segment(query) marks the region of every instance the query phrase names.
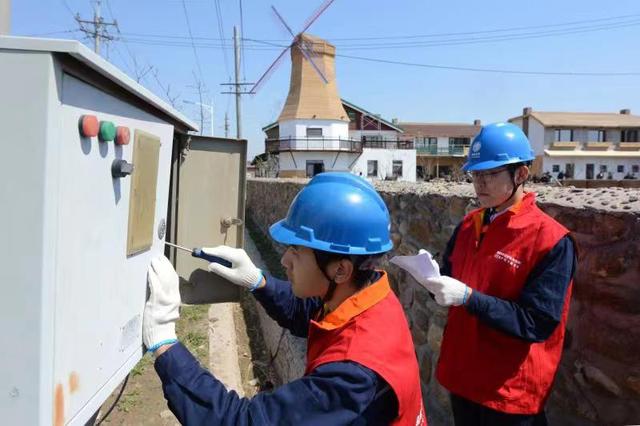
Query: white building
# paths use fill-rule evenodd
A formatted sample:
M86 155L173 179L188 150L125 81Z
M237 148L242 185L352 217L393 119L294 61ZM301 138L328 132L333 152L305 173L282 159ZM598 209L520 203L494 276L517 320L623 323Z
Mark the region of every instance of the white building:
M629 109L624 109L617 113L547 112L534 111L530 108L524 108L521 116L511 118L509 121L521 127L530 140L536 156L532 170L536 176L549 171L556 178L561 172L566 178L581 179L622 179L626 177L640 177L640 116L632 115Z
M292 69L289 93L284 107L277 121L263 128L267 136L265 143L266 152L277 155L279 160L279 177L311 177L318 173L326 171L347 171L374 179L387 179L416 181L416 152L411 141L402 140L403 131L399 126L339 98L335 75L335 47L319 38L304 34L301 37L306 47L314 52L314 61L319 61L328 84L323 81L298 49L291 49Z

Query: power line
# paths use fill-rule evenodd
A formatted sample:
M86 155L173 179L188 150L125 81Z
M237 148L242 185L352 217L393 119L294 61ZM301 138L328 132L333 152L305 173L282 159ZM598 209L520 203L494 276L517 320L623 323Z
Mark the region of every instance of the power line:
M115 38L108 33L108 26L117 26L117 22L107 22L102 18L100 8L101 4L101 0L95 0L94 16L92 20L85 20L81 19L79 14L75 14L75 19L79 26L79 30L85 33L89 37L94 39L94 51L98 54L100 54L100 44L101 40L111 41ZM84 26L85 24L93 26L92 30Z
M192 31L185 0L182 0L182 4L185 17L187 25L188 32L190 37L197 68L198 68L199 76L200 80L202 80L202 75L203 75L201 67L199 58L196 47L194 43Z
M222 17L222 12L219 0L214 0L214 4L216 13L217 23L219 36L223 43L226 41L224 34L224 29ZM222 49L223 56L224 60L225 68L228 78L231 79L231 75L228 60L227 54L225 49Z
M244 51L245 43L245 39L243 12L242 0L239 0L240 23L240 44L241 58L243 73L243 80L246 75L245 56Z
M406 62L399 61L348 55L336 54L337 57L341 57L371 62L408 66L437 69L490 73L506 74L529 75L552 76L636 76L640 76L640 72L566 72L544 71L535 71L513 70L485 68L466 67Z

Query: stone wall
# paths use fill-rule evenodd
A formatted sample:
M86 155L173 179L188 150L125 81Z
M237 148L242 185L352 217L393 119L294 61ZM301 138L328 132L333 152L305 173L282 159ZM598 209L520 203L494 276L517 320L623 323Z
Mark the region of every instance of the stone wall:
M541 186L536 188L540 207L571 230L579 245L579 265L574 287L563 357L547 408L551 424L576 425L631 424L640 421L640 191L616 188L596 189L554 188ZM463 184L380 182L376 186L390 210L395 254L412 254L422 247L433 253L441 253L454 228L466 212L475 207L472 186ZM387 269L409 320L420 365L424 396L430 422L434 425L451 424L447 393L438 385L433 373L446 320L446 309L437 306L423 289L402 271L390 265ZM256 180L248 181L247 212L264 232L271 224L285 216L289 204L304 184L304 180ZM301 372L291 368L281 375L287 380L298 377ZM297 350L287 352L304 358L303 348L297 344ZM296 344L282 342L287 348Z

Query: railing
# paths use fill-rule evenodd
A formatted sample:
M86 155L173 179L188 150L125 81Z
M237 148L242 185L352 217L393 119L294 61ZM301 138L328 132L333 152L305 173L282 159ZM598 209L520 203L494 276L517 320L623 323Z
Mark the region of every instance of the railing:
M432 145L418 146L417 145L416 150L418 155L448 156L466 156L469 145L450 145L446 147L439 147L433 143Z
M360 140L336 138L307 138L301 137L299 138L291 138L269 139L265 140L266 151L272 153L283 151L333 151L362 152L362 148L383 149L414 149L414 142L410 140Z
M269 139L265 140L266 151L270 153L274 153L282 151L335 151L358 152L362 152L363 143L359 141L337 138L287 138L285 139Z
M414 142L411 140L391 140L383 139L381 140L363 140L363 147L367 148L380 149L414 149Z

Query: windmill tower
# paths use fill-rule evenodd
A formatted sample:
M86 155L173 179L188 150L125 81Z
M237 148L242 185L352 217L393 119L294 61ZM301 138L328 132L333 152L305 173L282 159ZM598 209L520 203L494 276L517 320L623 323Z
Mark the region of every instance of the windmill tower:
M304 45L316 59L315 61L322 70L327 82L325 83L299 49L291 49L291 56L292 66L289 91L286 102L277 122L282 123L291 120L327 120L348 123L349 119L340 99L335 76L335 47L326 41L317 37L303 33L298 36L296 42Z

